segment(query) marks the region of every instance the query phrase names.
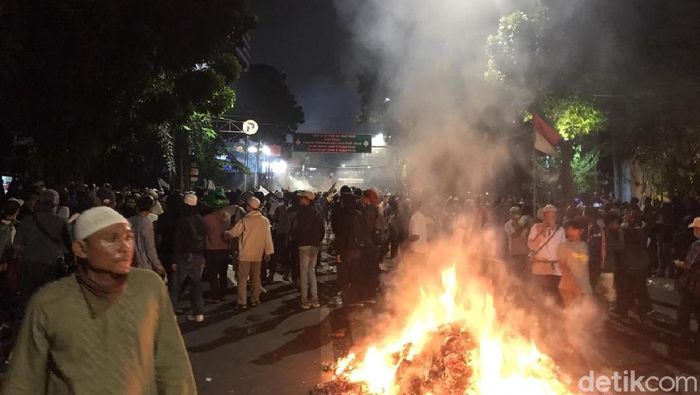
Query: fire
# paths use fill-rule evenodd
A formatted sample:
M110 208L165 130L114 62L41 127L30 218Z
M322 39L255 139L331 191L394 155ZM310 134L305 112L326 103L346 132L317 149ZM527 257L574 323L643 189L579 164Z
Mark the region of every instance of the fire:
M539 395L571 393L568 386L564 383L554 361L538 349L535 344L499 319L491 292L477 280L466 280L468 286L459 287L455 264L441 272L441 291L421 288L418 302L408 317L403 328L392 334L387 335L360 354L352 353L337 362L334 380L357 384L361 393L386 395L404 393L430 392L424 389L419 390L402 388L399 376L403 365L408 367L422 352L433 346L431 341L439 330L449 331L448 341L458 342L461 347L449 348L458 351L445 357L441 368L449 372L451 382L466 386L465 394L490 394L499 395L513 393ZM454 334L458 332L469 333L471 340ZM465 345L469 346L469 350L462 350ZM442 391L430 389L436 394Z

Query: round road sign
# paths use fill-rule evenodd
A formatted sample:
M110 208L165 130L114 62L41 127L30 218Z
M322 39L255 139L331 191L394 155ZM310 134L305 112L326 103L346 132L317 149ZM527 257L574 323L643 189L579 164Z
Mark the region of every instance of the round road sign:
M244 133L248 135L253 135L257 132L259 127L256 121L252 120L246 120L243 124L242 129L243 133Z

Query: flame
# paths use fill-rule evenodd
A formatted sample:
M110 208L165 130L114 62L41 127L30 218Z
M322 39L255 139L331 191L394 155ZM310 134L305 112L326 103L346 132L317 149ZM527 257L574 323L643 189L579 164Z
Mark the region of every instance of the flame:
M361 383L363 392L383 395L398 394L400 389L396 380L396 374L400 363L395 356L410 345L406 359L410 361L419 354L433 333L445 324L456 324L474 336L475 347L467 357L472 373L467 394L488 394L499 395L512 393L537 395L558 394L570 394L568 387L560 378L557 367L553 360L538 349L534 343L499 321L492 294L478 281L469 281L466 287L459 287L456 266L452 265L441 272L441 292L433 292L429 289L420 288L418 303L409 315L403 329L387 335L367 348L360 360L357 354L352 353L338 361L335 376L351 383Z

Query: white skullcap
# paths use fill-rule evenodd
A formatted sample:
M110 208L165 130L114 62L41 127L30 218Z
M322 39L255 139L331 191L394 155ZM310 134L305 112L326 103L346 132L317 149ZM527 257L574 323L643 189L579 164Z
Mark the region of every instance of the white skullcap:
M261 203L259 199L255 197L250 197L247 201L247 203L251 208L256 210L260 208Z
M122 223L126 224L129 222L123 216L111 208L106 206L101 206L89 209L83 212L77 219L75 223L74 232L75 240L80 241L84 240L93 234L103 229L112 225Z
M197 206L198 200L197 195L193 193L186 193L184 196L183 200L185 205L190 206Z
M20 207L24 206L24 201L22 199L16 198L11 198L7 200L9 201L13 201L17 203Z

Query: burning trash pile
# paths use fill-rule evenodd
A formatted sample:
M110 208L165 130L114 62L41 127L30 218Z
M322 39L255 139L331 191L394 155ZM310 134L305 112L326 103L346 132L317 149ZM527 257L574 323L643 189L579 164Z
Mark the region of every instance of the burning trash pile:
M502 322L496 312L492 296L472 280L467 290L457 287L457 271L452 266L441 274L443 293L430 293L421 288L420 299L405 326L394 335L386 336L359 352L352 352L335 363L333 379L316 387L316 393L331 395L370 394L417 394L526 394L539 395L572 393L566 376L561 373L552 359L540 351L535 344Z
M402 394L423 394L427 393L444 394L464 393L471 384L472 371L470 365L470 359L475 347L472 337L455 325L445 325L435 332L429 334L429 340L423 351L412 359L407 359L411 352L412 344L406 344L403 350L391 355L392 362L396 367L395 380ZM350 377L342 374L359 368L358 362L352 353L341 368L336 367L337 378L329 382L319 385L317 391L328 394L361 394L368 393L369 388L363 383L349 381Z

